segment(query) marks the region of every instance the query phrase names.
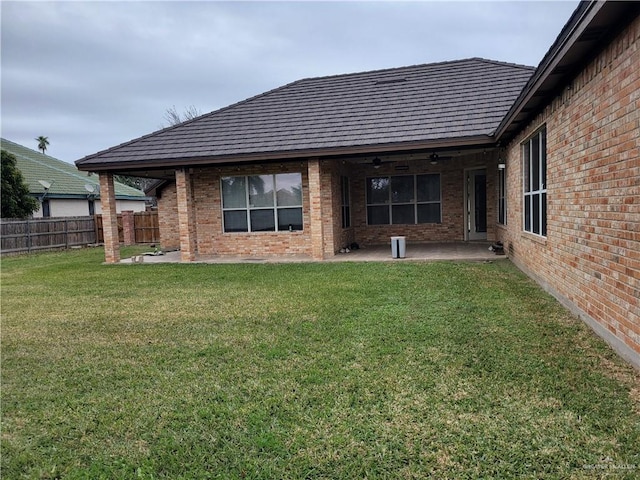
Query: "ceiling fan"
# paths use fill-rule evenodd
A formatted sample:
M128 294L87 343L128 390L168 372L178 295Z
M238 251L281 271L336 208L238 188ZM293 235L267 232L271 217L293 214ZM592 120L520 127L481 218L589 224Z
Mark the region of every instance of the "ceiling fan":
M393 161L384 161L379 158L380 157L374 157L372 161L367 164L374 166L372 167L376 169L380 168L381 165L391 163L396 163Z
M447 156L441 156L434 152L428 157L428 159L431 165L436 165L441 161L443 161L451 159L453 157Z

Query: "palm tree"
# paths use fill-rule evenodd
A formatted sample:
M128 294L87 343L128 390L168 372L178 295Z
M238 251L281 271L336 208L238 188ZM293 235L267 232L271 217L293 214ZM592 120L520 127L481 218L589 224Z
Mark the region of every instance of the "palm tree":
M48 137L42 136L40 136L35 139L38 141L38 149L42 151L43 155L44 154L46 150L49 143Z

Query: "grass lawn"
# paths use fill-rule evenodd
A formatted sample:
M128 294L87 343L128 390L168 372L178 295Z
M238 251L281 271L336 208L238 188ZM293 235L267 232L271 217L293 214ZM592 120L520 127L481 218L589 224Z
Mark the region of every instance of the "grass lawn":
M603 342L509 263L366 263L203 265L102 265L103 250L91 249L2 259L2 478L121 478L188 479L196 478L331 479L364 478L638 478L640 474L640 375L616 356Z

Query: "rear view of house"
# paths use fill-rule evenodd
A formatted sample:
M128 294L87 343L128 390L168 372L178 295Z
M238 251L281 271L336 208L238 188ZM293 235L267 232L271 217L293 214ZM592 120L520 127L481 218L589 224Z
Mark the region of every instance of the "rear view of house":
M162 246L180 248L183 262L208 254L274 255L305 254L319 261L332 256L345 244L388 244L390 236L403 235L409 242L502 240L511 259L594 328L630 361L640 366L640 47L639 3L632 2L584 2L579 5L537 69L478 58L329 77L305 79L79 160L78 169L99 172L105 213L106 260L119 261L112 174L121 173L156 178Z

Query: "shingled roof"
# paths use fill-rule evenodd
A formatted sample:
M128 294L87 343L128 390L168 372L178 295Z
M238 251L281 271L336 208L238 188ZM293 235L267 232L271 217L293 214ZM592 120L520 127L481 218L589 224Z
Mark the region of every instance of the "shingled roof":
M44 191L43 187L38 181L45 181L51 184L48 193L48 197L61 198L86 198L88 193L84 185L92 185L95 189L95 194L99 199L99 182L97 176L87 176L87 173L80 172L74 165L41 153L5 139L0 139L1 149L15 155L17 165L32 195L41 195ZM115 195L117 199L145 200L145 195L142 191L114 181Z
M300 80L195 119L151 134L81 159L75 163L83 170L212 163L362 152L368 149L409 149L435 142L449 142L454 145L490 142L496 129L534 71L531 67L474 58L463 60Z

